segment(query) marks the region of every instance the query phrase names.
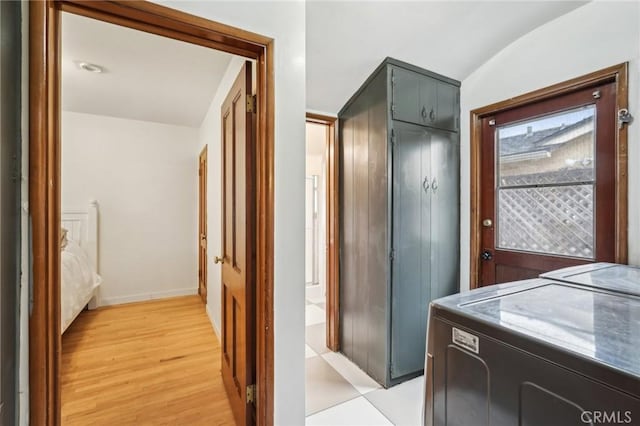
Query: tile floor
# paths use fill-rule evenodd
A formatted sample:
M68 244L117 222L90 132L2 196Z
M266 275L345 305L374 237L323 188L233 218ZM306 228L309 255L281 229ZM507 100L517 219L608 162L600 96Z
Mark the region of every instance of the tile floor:
M384 389L342 354L329 351L326 347L325 309L324 300L307 300L306 309L306 344L305 348L306 366L306 424L316 426L375 426L380 425L419 426L421 421L423 385L423 377L419 377L388 389Z

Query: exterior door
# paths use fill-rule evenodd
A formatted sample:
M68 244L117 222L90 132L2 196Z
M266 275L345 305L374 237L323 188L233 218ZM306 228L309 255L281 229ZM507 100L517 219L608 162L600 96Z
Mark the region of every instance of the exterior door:
M221 114L222 144L222 258L216 258L216 263L222 263L222 376L237 425L254 424L255 405L253 395L255 379L255 277L254 264L256 241L254 209L255 192L254 159L251 155L254 151L253 108L249 109L252 91L252 78L251 63L246 61L222 106Z
M615 84L609 83L505 111L482 120L482 134L481 193L482 247L480 263L480 285L486 285L536 277L542 272L597 261L615 261L615 144L617 132L615 110Z
M205 146L199 157L199 189L198 222L199 226L198 263L198 271L199 283L198 292L205 306L207 302L207 147Z

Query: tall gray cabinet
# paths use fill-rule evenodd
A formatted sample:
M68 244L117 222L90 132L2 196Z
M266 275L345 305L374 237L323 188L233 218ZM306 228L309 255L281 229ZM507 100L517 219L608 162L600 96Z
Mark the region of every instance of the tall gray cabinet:
M427 314L430 300L457 292L459 283L459 82L388 57L339 112L340 184L340 344L344 354L383 386L388 387L423 373Z

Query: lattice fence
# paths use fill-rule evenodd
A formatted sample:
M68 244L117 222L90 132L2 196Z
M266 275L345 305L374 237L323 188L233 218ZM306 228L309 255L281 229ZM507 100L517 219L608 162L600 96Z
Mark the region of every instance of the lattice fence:
M566 186L548 186L510 189L504 185L520 185L565 182L584 182L593 179L592 169L579 169L532 175L514 176L502 178L498 198L498 246L502 248L588 258L592 258L594 249L593 194L593 184L585 184Z

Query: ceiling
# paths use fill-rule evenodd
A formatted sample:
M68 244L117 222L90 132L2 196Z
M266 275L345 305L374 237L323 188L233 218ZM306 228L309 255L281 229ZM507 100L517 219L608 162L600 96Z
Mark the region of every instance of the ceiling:
M490 58L515 40L539 26L585 4L587 2L555 1L526 1L508 2L485 1L465 2L423 1L419 2L385 1L362 2L358 1L340 2L307 1L306 6L306 66L307 110L336 113L384 58L388 56L414 64L461 81Z
M195 45L63 12L62 25L62 106L63 110L193 127L199 127L203 119L231 59L232 55ZM105 71L99 75L79 69L76 62L87 62L103 66Z

